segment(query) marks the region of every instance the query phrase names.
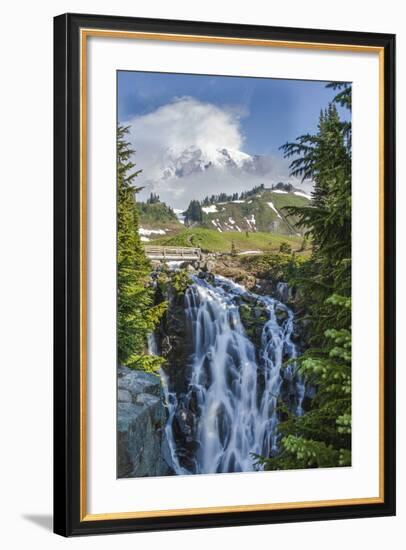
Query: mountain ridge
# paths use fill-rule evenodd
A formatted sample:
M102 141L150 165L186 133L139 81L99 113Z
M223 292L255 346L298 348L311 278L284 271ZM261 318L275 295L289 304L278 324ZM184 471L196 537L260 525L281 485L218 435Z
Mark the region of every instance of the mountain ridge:
M288 181L295 186L298 182L297 178L287 176L288 164L285 160L270 154L249 154L238 148L224 147L217 147L199 144L192 144L184 148L168 147L164 150L155 152L149 159L140 175L140 182L143 189L141 193L142 200L146 200L147 195L151 192L159 193L164 200L179 208L183 207L193 198L202 200L202 192L214 193L219 188L230 193L234 190L240 192L244 189L263 183L269 188L280 181Z
M202 228L222 233L240 233L249 234L257 232L299 237L304 236L304 230L295 226L297 217L287 214L286 208L293 206L301 207L310 204L311 198L301 190L290 185L282 182L268 189L263 184L250 190L230 195L223 193L206 198L202 201L192 200L185 211L170 208L164 203L160 201L157 195L151 193L151 197L146 203L138 203L137 207L140 215L140 234L144 242L178 233L186 228Z
M234 231L241 232L255 232L257 231L302 236L305 231L294 226L298 218L287 213L285 208L293 206L301 207L309 204L311 198L293 185L281 183L267 189L263 184L250 191L241 193L237 199L236 194L226 198L229 200L216 200L216 196L206 197L203 202L192 201L185 213L185 223L189 226L202 226L222 232ZM221 199L223 194L217 195Z

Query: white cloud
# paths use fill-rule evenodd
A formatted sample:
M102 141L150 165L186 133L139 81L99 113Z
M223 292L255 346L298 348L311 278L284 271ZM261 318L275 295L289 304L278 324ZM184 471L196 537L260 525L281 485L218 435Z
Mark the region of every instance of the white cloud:
M125 123L131 128L130 140L136 152L135 162L142 172L137 181L137 185L145 185L145 190L140 196L141 200L152 191L158 193L162 199L173 207L186 208L189 201L193 198L201 199L207 195L224 191L228 193L246 190L259 183L263 183L267 186L281 180L288 181L288 163L270 156L252 157L243 153L244 139L239 119L245 114L235 109L229 109L203 102L191 97L180 97L150 113L134 118ZM221 152L226 149L231 154L232 162L229 156Z
M146 115L136 117L128 122L131 127L132 141L137 150L138 163L145 170L149 170L148 177L154 177L161 167L161 158L170 151L177 156L192 145L201 150L205 156L209 158L213 156L219 148L241 149L243 143L238 114L208 103L204 103L192 97L181 97L171 102Z

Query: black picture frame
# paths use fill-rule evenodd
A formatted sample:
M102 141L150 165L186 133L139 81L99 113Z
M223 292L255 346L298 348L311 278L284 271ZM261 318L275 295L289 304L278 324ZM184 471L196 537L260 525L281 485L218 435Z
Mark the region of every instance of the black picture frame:
M54 533L65 536L175 529L181 529L369 517L395 515L395 35L385 34L275 27L75 14L64 14L54 18L54 372ZM239 511L143 518L87 520L81 516L81 429L80 412L81 402L80 291L80 161L80 32L81 28L240 38L274 40L300 43L341 44L381 48L384 56L384 130L383 174L384 178L384 240L383 244L384 270L383 308L384 322L383 340L384 350L384 402L383 416L384 438L383 501L377 503L251 511Z

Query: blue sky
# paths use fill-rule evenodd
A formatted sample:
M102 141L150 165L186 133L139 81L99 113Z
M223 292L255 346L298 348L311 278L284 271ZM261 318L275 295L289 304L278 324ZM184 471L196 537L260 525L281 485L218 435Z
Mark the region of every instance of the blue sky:
M119 71L118 76L118 118L120 122L128 121L135 117L146 115L180 97L188 96L235 112L239 118L242 133L244 137L244 151L250 154L272 154L280 157L279 146L288 141L294 140L300 134L315 131L320 109L326 107L336 93L332 89L326 89L326 82L257 78L192 75ZM343 116L348 115L342 110Z
M141 201L153 191L174 208L186 208L190 199L201 199L207 194L222 192L241 192L261 183L268 187L282 180L311 191L312 182L302 182L290 175L289 160L284 159L280 146L302 134L315 132L321 108L325 108L335 95L334 90L326 88L325 82L253 78L135 72L120 71L118 75L118 121L130 127L129 139L136 152L133 160L142 171L136 183L145 189L139 195ZM231 163L227 161L224 151L233 158Z

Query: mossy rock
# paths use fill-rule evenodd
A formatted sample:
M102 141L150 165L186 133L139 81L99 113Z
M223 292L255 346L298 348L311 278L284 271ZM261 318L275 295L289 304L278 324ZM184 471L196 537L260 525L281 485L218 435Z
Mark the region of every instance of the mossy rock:
M239 307L240 318L248 337L254 344L257 349L259 349L261 342L261 337L264 325L268 320L268 315L265 308L257 302L252 304L249 304L243 301Z
M288 313L286 309L280 307L276 307L275 311L275 315L277 319L278 323L282 322L288 319Z

